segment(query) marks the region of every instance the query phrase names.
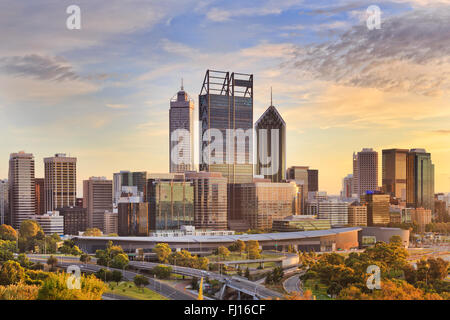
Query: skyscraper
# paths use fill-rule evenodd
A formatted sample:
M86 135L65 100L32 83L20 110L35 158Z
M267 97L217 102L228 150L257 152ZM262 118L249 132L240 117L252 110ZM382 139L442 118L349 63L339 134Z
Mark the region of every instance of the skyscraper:
M317 192L319 191L318 184L318 175L319 173L317 169L309 169L307 170L308 176L308 192Z
M354 191L353 186L353 174L348 174L343 180L343 182L341 194L341 198L344 199L352 198L353 192Z
M121 195L122 191L122 187L136 187L137 189L138 196L141 197L141 201L145 201L146 192L147 176L147 172L144 171L140 172L121 171L118 173L114 173L113 177L114 181L113 182L114 188L113 193L114 191L114 203L117 204Z
M57 210L59 208L75 206L76 204L76 168L77 158L73 157L67 157L66 154L57 154L53 157L44 158L45 172L44 190L45 194L45 211L48 212Z
M170 102L169 121L169 130L170 134L169 139L169 164L170 172L182 172L194 170L194 155L193 151L194 143L194 102L184 90L183 83L181 89Z
M308 198L308 193L309 189L308 182L308 173L309 167L305 166L294 166L287 169L287 180L294 180L297 185L303 187L299 187L301 194L302 199L298 199L298 201L301 205L301 209L300 207L298 211L305 215L306 209L306 205Z
M365 148L360 152L353 154L353 163L354 173L353 171L354 186L356 193L359 197L364 194L368 191L376 191L378 188L378 153L371 148Z
M0 180L0 225L5 224L9 224L9 185L8 180L4 179L6 180Z
M384 192L390 195L399 199L406 200L406 168L408 149L386 149L382 151L382 184Z
M201 123L200 136L200 171L219 172L227 179L228 183L247 183L253 180L253 154L252 150L253 142L253 75L219 71L207 70L199 98L199 119Z
M390 222L390 196L385 194L376 193L369 191L369 192L361 196L361 204L367 206L367 226L384 226Z
M407 156L407 174L406 199L408 207L429 209L434 213L434 165L431 160L431 154L426 152L425 149L411 149Z
M256 175L264 175L264 178L269 179L273 182L280 182L285 179L286 165L286 126L285 122L278 111L272 103L272 98L271 100L271 104L258 120L255 124L255 128L257 139L256 170Z
M9 196L11 223L14 228L18 229L22 221L33 218L35 211L35 164L33 155L22 151L18 153L14 153L10 155L9 166Z
M92 177L88 180L83 180L83 207L87 209L88 228L97 228L103 231L104 227L104 215L105 211L112 211L113 202L112 195L112 181L108 180L104 177Z

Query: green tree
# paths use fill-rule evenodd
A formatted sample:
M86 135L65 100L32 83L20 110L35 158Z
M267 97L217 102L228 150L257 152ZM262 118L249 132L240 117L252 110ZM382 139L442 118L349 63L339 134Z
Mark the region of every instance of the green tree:
M16 241L18 236L16 230L10 226L5 224L1 225L0 226L0 240L3 240Z
M114 268L120 269L124 269L128 266L129 260L127 255L123 253L118 253L120 254L115 255L111 263L111 267Z
M91 261L91 257L88 254L84 253L82 255L81 253L80 260L80 261L86 264L90 262Z
M17 260L21 266L25 268L29 268L32 264L32 263L25 254L22 253L18 255Z
M16 284L24 280L25 280L26 276L24 268L22 268L18 262L9 260L11 261L4 262L0 271L0 285L7 286L12 284Z
M121 280L122 282L123 276L123 275L121 271L117 270L114 270L112 271L111 280L117 283L117 286Z
M0 240L0 262L11 260L14 260L14 256L13 253L16 252L16 242L11 241L7 240Z
M112 271L104 268L102 268L96 272L95 275L97 278L105 282L109 282L113 280L113 275Z
M149 281L146 276L140 275L136 275L133 280L133 281L136 286L137 287L142 289L143 292L143 287L149 285Z
M89 228L83 233L83 237L84 236L99 237L102 236L102 231L97 228Z
M248 280L250 277L250 271L248 267L247 267L245 271L245 276Z
M167 243L159 243L153 248L153 252L156 253L157 257L159 262L164 263L168 263L168 259L172 251L170 247Z
M52 271L56 266L58 263L58 259L52 255L47 259L47 263L51 268Z
M172 268L170 266L158 265L159 266L155 266L152 270L152 273L156 275L158 278L163 279L169 279L172 272Z

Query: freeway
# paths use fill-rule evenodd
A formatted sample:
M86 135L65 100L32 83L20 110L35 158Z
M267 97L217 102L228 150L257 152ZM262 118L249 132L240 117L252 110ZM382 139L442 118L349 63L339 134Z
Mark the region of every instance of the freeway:
M290 293L297 292L301 294L303 294L303 290L301 286L301 281L299 278L300 274L295 274L287 279L283 282L283 286L286 291L286 292Z
M225 284L230 287L248 294L253 295L261 299L265 299L277 297L282 299L282 294L267 288L257 283L248 280L244 278L234 276L232 277L208 271L184 267L169 265L164 265L172 267L172 273L188 276L200 278L202 277L217 280ZM150 270L154 267L162 264L149 262L130 261L129 265L135 268L143 270Z
M195 300L195 297L191 294L177 289L167 284L157 280L153 278L148 277L150 284L146 287L170 299L177 300ZM82 264L77 257L65 257L62 259L58 256L58 266L65 268L69 266L74 264L78 265L83 272L87 272L92 273L96 272L105 266L101 266L93 264ZM133 281L133 279L138 273L126 270L118 270L121 271L125 279L129 281ZM36 262L45 262L47 259L47 257L43 255L35 256L37 255L28 255L29 259ZM115 270L116 269L110 268L108 269Z

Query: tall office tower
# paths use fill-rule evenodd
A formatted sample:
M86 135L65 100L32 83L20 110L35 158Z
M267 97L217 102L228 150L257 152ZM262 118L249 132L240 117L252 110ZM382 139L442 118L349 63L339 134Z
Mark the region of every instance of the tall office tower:
M361 196L361 204L367 206L367 226L382 226L388 224L390 221L390 195L375 193L369 191L369 192Z
M391 196L399 199L406 200L406 168L408 149L386 149L382 151L382 181L383 191Z
M256 162L256 175L264 175L264 178L269 179L273 182L280 182L285 180L286 166L286 124L280 114L272 103L272 98L271 100L271 104L255 124L256 141L257 145Z
M199 98L199 119L201 123L200 138L200 170L210 172L220 172L230 184L239 183L251 183L253 178L253 96L253 75L207 70Z
M92 177L88 180L83 180L83 207L87 209L88 223L88 228L97 228L103 231L104 227L104 215L105 211L112 211L113 204L112 193L112 181L108 180L104 177Z
M341 194L341 198L344 199L352 198L353 192L353 176L352 174L348 174L343 180L343 182Z
M194 154L193 150L194 146L194 102L184 90L183 83L181 89L170 102L169 121L169 158L170 162L169 164L170 172L177 172L194 171Z
M364 148L362 151L353 156L354 171L353 173L354 183L356 183L356 189L358 197L364 194L368 191L376 191L378 188L378 153L370 148Z
M120 202L118 205L118 236L148 236L150 228L148 216L149 212L148 203L146 202L140 202L136 203L132 202Z
M348 224L348 208L349 204L346 202L328 200L326 201L322 201L318 202L318 219L326 219L330 221L332 227L342 227Z
M223 177L220 172L192 172L190 173L186 173L186 180L192 181L194 186L194 226L200 229L227 230L227 178Z
M160 230L179 229L185 225L194 225L194 187L192 182L184 180L184 175L182 179L178 179L150 178L148 181L147 194L147 201L149 204L149 212L150 226L151 230Z
M47 212L54 211L60 208L75 206L76 202L76 168L77 158L73 157L67 157L66 154L55 154L55 157L44 158L45 172L44 190L45 194L45 211Z
M353 171L352 178L353 176L352 189L352 195L357 195L355 196L359 198L359 193L358 168L358 160L357 155L354 151L353 156L353 162L352 160Z
M9 185L8 180L4 179L6 180L0 180L0 225L7 224L9 224L9 194Z
M307 170L308 176L308 192L317 192L319 191L318 186L318 170L314 169L309 169Z
M19 229L21 222L28 219L32 219L35 213L35 164L33 155L22 151L18 153L14 153L10 155L9 166L9 196L11 224L14 228Z
M44 178L35 178L35 214L40 215L45 214L45 194L44 190L45 180Z
M356 201L352 203L351 203L348 208L348 225L351 226L367 226L367 207L362 205L357 201Z
M302 192L302 198L300 202L302 203L301 211L303 215L306 211L306 205L308 198L308 192L309 188L308 183L308 171L309 167L305 166L294 166L287 169L287 179L290 180L294 180L297 185L302 186L300 189Z
M409 207L429 209L434 213L434 165L431 160L431 154L426 152L424 149L411 149L407 156L407 184L406 188L407 195L406 200L408 208Z
M121 195L122 191L122 187L137 187L138 196L141 196L141 201L145 201L146 190L147 178L147 172L144 171L140 172L121 171L118 173L114 173L113 180L114 178L114 204L118 205L117 204Z

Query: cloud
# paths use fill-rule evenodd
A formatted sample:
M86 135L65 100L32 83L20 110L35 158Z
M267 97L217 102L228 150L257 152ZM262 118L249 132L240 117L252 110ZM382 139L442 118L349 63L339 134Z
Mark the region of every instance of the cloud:
M432 131L433 133L443 135L450 135L450 130L443 129L441 130L436 130Z
M67 80L75 80L79 78L77 74L72 70L72 66L68 64L63 59L52 57L45 57L34 54L31 55L0 58L0 70L2 73L15 76L28 77L44 80L62 81Z
M298 69L300 75L333 82L341 85L372 88L388 91L406 91L431 96L436 96L448 91L450 87L450 33L450 10L438 9L419 9L399 16L392 17L383 22L380 30L368 30L365 25L354 26L348 31L341 35L338 40L297 48L296 56L286 67Z
M106 104L106 107L113 109L126 109L130 107L128 105L120 104Z

